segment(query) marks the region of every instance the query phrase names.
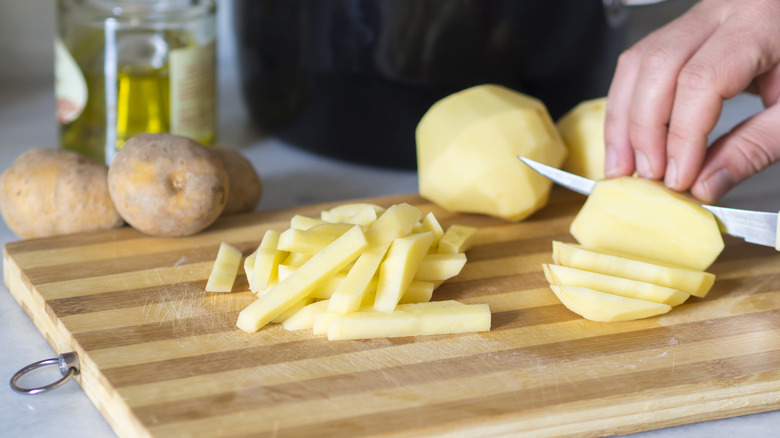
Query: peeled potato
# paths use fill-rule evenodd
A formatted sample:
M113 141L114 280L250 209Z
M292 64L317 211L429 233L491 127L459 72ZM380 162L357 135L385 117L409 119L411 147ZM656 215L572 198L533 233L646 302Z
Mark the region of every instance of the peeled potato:
M139 231L156 236L185 236L194 234L208 227L219 217L226 205L229 187L228 176L224 166L212 151L193 140L168 134L141 134L130 138L117 153L109 167L108 176L109 192L116 208L124 220Z
M31 150L18 157L10 167L4 171L0 179L0 211L8 228L21 238L33 238L120 227L124 223L112 203L107 186L107 166L68 150L39 148Z
M605 144L604 135L606 112L606 98L598 98L580 103L558 120L557 127L568 149L568 154L561 169L591 179L597 180L605 178Z
M560 166L566 156L566 148L543 103L538 100L503 87L489 84L470 88L451 95L434 104L421 119L416 131L419 184L419 191L422 196L451 211L486 214L518 222L546 205L552 183L523 164L516 156L520 155L556 167Z
M725 247L717 221L711 213L698 204L667 188L659 181L630 177L622 177L597 182L592 192L570 226L570 232L583 247L594 251L616 253L685 268L702 271L710 266Z

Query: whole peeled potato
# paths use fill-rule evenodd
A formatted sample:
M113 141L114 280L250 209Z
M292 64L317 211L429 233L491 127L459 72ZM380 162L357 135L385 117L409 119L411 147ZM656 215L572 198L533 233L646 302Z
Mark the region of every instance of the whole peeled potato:
M227 215L250 212L254 210L262 196L262 183L251 162L242 154L238 150L224 147L216 147L211 150L221 159L227 171L229 180L229 192L226 207L221 215Z
M226 204L229 185L227 173L223 164L209 149L197 142L186 138L168 134L140 134L129 139L117 153L109 167L108 184L110 195L118 212L127 223L144 233L157 236L185 236L195 234L212 224L221 214Z
M107 166L74 152L61 149L37 148L22 154L0 177L0 212L9 229L21 238L41 237L120 227L124 223L113 205L107 187Z

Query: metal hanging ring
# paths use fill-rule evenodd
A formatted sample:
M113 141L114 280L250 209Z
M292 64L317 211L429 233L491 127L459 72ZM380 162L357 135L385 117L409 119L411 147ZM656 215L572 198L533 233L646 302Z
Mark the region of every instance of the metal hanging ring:
M76 353L62 353L58 358L52 358L39 361L26 366L15 373L10 381L10 386L15 392L30 395L46 392L56 388L67 382L70 378L79 373L78 359ZM63 377L56 381L47 385L31 388L20 387L17 383L24 375L37 369L52 365L57 365Z

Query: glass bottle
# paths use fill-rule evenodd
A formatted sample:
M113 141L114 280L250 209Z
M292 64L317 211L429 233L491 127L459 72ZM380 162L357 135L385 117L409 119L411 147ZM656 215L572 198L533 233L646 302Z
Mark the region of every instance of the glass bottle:
M110 163L115 153L131 137L142 132L167 132L191 138L207 145L214 143L216 128L216 0L58 0L58 33L55 43L55 88L60 146L83 154L97 161Z

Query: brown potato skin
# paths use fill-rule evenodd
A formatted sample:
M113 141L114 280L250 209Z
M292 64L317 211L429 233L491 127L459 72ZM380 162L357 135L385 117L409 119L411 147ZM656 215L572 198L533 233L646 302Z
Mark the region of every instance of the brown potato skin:
M226 204L229 185L227 173L223 164L209 149L194 140L169 134L140 134L129 139L117 153L109 167L108 176L108 188L116 209L125 221L140 231L153 236L186 236L198 233L213 223L221 214Z
M255 209L262 196L262 185L261 180L250 161L238 150L225 147L215 147L211 149L221 160L227 171L229 180L229 192L226 206L222 214L223 216L251 212Z
M0 177L0 212L9 229L21 238L35 238L120 227L124 224L110 198L107 185L107 166L71 151L51 148L37 148L22 154Z

